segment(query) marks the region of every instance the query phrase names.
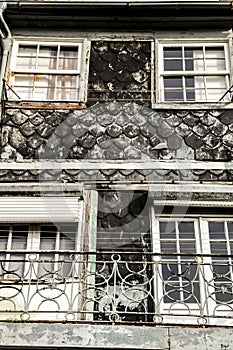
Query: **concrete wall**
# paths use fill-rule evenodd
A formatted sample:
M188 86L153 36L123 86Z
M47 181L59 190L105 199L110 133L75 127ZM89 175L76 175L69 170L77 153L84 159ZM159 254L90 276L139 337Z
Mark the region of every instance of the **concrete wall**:
M156 327L128 326L112 326L69 324L48 324L44 323L38 324L16 323L2 323L0 326L0 348L9 347L28 348L26 347L41 348L55 348L59 347L65 350L66 348L107 349L142 349L165 350L229 350L233 349L233 334L231 329L215 328L191 328L169 327Z

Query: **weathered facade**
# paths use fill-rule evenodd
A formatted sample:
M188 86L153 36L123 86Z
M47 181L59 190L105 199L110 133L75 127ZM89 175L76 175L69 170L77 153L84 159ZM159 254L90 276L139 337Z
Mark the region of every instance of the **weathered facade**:
M183 1L119 1L10 0L0 4L1 66L1 88L0 219L0 348L33 348L138 349L183 350L218 349L230 350L233 346L231 327L233 323L233 222L232 218L233 192L232 43L232 4L229 0Z

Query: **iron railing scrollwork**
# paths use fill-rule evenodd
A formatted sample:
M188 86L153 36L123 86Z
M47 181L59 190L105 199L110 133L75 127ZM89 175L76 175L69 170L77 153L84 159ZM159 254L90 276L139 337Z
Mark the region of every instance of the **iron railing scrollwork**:
M2 259L0 263L0 320L24 321L45 320L59 321L64 320L72 322L93 322L166 324L171 323L226 325L233 325L233 267L229 256L162 254L126 252L112 253L73 253L60 251L51 253L51 259L41 260L39 252L24 253L20 252L12 252L9 260Z

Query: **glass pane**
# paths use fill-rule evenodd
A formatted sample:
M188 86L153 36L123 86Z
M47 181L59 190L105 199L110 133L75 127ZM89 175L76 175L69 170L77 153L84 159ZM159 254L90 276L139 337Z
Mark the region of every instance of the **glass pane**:
M18 54L21 56L29 56L34 57L32 56L36 57L37 53L37 45L19 45Z
M186 49L184 50L185 64L185 70L188 71L193 70L194 68L194 63L193 58L194 56L193 49Z
M164 58L182 58L182 50L181 46L180 48L171 48L165 47L164 50Z
M193 52L194 62L194 70L197 71L203 71L205 68L204 61L204 57L203 48L195 48Z
M9 235L10 226L8 225L0 225L0 250L6 250L7 248L8 239Z
M205 52L206 68L207 71L213 71L224 70L226 69L226 65L225 58L224 48L218 47L214 47L216 48L206 48Z
M59 61L58 69L63 70L77 70L78 60L78 47L69 47L61 46L60 50Z
M60 248L58 249L62 250L66 250L70 251L75 250L75 236L72 240L69 236L68 238L67 235L63 233L61 233L60 236Z
M209 76L207 77L206 78L206 84L208 100L217 102L226 91L227 89L225 78L224 76L218 77L220 76Z
M178 224L179 234L179 251L182 253L196 253L196 241L194 229L194 222L181 222ZM188 259L193 259L192 256L188 257L189 256L185 256L182 260L184 261Z
M194 222L179 222L178 225L179 231L179 235L180 239L184 239L186 238L191 239L195 239L194 226Z
M162 241L161 239L161 252L164 253L172 252L175 253L177 252L177 246L176 241Z
M63 75L57 77L56 92L56 98L59 100L73 100L77 99L77 91L78 93L77 86L77 76Z
M39 277L52 277L52 272L54 272L54 267L55 255L52 251L54 251L56 248L57 229L55 226L51 225L41 226L40 237L40 250L43 250L50 251L52 252L46 252L40 253L39 266L39 272L38 270Z
M70 75L63 75L59 76L55 75L48 75L38 74L32 75L18 75L15 77L14 90L21 98L26 100L30 99L39 100L77 100L79 91L77 86L78 84L78 77Z
M40 47L38 59L38 69L45 70L52 69L56 69L57 67L57 47L41 46Z
M29 226L27 225L13 225L12 230L12 240L11 249L14 250L25 250L27 246L27 241Z
M168 239L173 240L171 239L176 239L175 224L175 222L169 221L165 222L161 222L159 223L160 235L161 239Z
M227 88L224 75L223 77L216 76L207 76L206 79L207 89L210 88L214 89L215 88L216 90L221 89L225 89Z
M210 243L211 247L211 253L214 254L219 254L226 255L228 254L227 243L223 241L213 241Z
M207 99L205 85L205 80L204 76L198 76L194 78L195 86L195 100L198 101L206 101Z
M38 57L43 58L47 58L56 59L57 57L57 53L58 51L57 46L47 46L41 45L39 49L39 53Z
M34 75L23 75L17 74L15 77L14 85L13 88L15 91L19 96L22 99L28 100L33 98L33 91L34 79ZM15 98L15 95L13 95L11 96Z
M74 252L76 247L76 240L78 227L77 223L73 225L63 225L59 227L60 233L60 250L64 250L69 252L64 254L59 254L59 268L60 274L64 277L68 277L72 275L72 267L73 265L71 260L72 252Z
M27 242L29 227L28 225L13 225L12 228L12 233L11 250L15 250L16 252L12 253L10 255L10 261L8 269L9 271L15 273L12 276L8 275L8 278L13 277L15 278L15 274L19 277L23 275L24 267L25 254L17 252L18 251L22 250L26 250L27 246Z
M6 251L7 249L8 241L9 237L9 233L10 227L9 225L0 225L0 250ZM1 252L3 253L0 253L0 273L1 277L2 275L5 271L4 269L5 265L5 260L6 256L5 252Z
M184 99L183 92L182 77L164 77L164 95L165 101L183 101Z
M228 228L228 232L230 239L233 239L233 222L229 222L228 220L227 224Z
M223 222L209 222L209 231L210 239L225 239L224 224Z
M18 69L35 69L36 67L36 62L37 48L36 44L35 46L20 45L19 47L17 60L16 65Z
M167 71L179 71L183 70L182 52L182 48L164 48L164 70Z
M55 250L56 246L56 241L57 229L55 226L51 225L41 226L40 241L40 250Z
M175 252L173 253L177 252L177 242L176 237L175 222L169 221L165 222L161 222L159 223L160 227L160 231L161 247L161 251L162 253Z

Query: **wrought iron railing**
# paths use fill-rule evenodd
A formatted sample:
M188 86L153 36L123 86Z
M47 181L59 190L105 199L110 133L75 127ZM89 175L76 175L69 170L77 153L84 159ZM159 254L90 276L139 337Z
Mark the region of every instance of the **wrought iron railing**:
M153 324L190 324L233 325L233 268L231 256L192 255L135 253L136 252L102 253L37 252L19 252L13 251L8 254L0 252L1 259L0 290L0 321L31 321L40 320L101 323L99 322Z

